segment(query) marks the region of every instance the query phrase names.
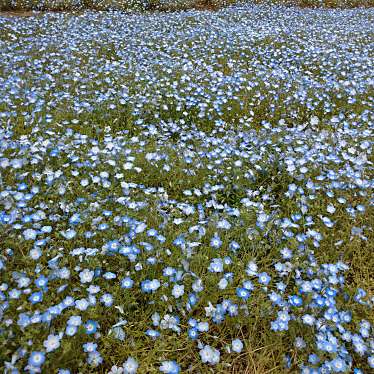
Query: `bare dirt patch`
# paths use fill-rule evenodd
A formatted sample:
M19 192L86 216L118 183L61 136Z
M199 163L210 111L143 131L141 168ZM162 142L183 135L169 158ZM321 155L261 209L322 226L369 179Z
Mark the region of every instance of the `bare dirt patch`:
M0 17L29 17L36 16L40 14L40 12L30 11L0 11Z

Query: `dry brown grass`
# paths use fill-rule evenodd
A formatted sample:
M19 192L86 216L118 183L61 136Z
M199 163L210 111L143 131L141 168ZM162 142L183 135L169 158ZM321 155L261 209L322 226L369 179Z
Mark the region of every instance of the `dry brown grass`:
M34 16L38 13L37 12L31 11L0 11L0 16L3 17L29 17Z

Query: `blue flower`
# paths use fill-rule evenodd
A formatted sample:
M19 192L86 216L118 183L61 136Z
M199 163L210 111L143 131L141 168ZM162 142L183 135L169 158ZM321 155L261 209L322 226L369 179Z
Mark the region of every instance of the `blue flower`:
M146 335L154 339L158 338L160 336L160 332L156 331L158 330L149 329L146 331Z
M238 306L235 304L230 304L227 309L228 313L231 317L237 316L238 314Z
M250 296L250 291L247 289L243 287L239 287L236 289L236 293L238 297L244 300L247 300Z
M113 296L111 294L107 293L103 294L100 298L100 302L104 304L106 307L110 307L113 303Z
M48 278L47 278L43 275L42 275L38 277L35 281L36 286L39 288L43 289L47 286L48 282Z
M215 249L219 249L221 247L222 243L221 239L220 238L216 232L213 237L211 239L210 243L211 247Z
M315 354L310 354L308 358L308 362L312 364L313 365L314 365L318 364L320 360L318 356Z
M112 240L114 241L110 241L107 243L107 247L110 252L118 252L118 251L120 248L120 244L118 240Z
M79 213L76 213L72 215L69 220L69 223L73 225L77 225L77 224L81 223L81 217Z
M333 372L346 372L348 368L344 360L339 357L336 357L335 359L330 362Z
M141 288L142 292L147 293L151 293L152 291L151 282L150 280L146 280L141 282Z
M198 301L198 298L196 294L194 293L190 293L188 296L188 302L191 307L195 305Z
M374 369L374 355L372 355L368 357L368 363L369 367Z
M221 258L214 258L211 262L208 269L211 273L212 272L216 273L223 272L223 262Z
M131 289L134 283L132 279L129 277L125 277L127 278L123 278L120 283L121 284L121 288L127 289Z
M234 252L236 252L239 248L240 250L240 245L235 241L231 241L229 245L229 249Z
M296 295L294 295L290 297L289 301L292 306L298 307L302 305L303 303L303 302L302 298Z
M45 360L45 353L40 351L33 351L30 355L28 360L28 364L31 366L36 367L41 367L43 364Z
M88 353L96 351L97 345L96 343L89 342L84 344L83 343L83 348L84 352Z
M173 242L174 245L177 246L183 246L181 245L185 244L185 239L183 235L181 235L177 237Z
M286 369L289 369L291 367L292 363L291 356L289 355L284 355L283 359L284 361L284 365Z
M258 276L258 280L260 284L268 285L271 279L271 277L265 272L261 273L259 273Z
M195 328L190 328L188 331L188 335L190 339L194 340L198 338L199 334L198 330Z
M247 280L243 281L243 287L248 290L251 291L253 291L254 290L254 286L252 282L250 280Z
M92 320L88 320L85 324L84 327L85 325L86 332L88 335L96 333L98 327L98 323L96 321Z
M43 299L43 295L42 291L38 291L31 294L28 299L32 304L35 304L41 302Z
M73 336L77 333L78 329L78 327L73 325L67 325L66 329L65 330L65 334L68 336Z

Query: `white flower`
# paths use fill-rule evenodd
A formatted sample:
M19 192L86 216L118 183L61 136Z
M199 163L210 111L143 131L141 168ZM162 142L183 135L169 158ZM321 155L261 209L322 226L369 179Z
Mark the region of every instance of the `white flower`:
M56 349L60 346L60 339L58 335L54 335L52 334L48 336L47 340L45 340L43 344L46 349L46 352L50 352L55 350Z
M208 332L209 330L209 323L207 322L200 322L197 324L197 328L199 332Z
M88 186L89 182L89 180L87 179L83 179L80 181L80 185L83 187L84 187Z
M76 235L76 231L72 229L68 229L67 231L61 231L61 235L67 239L69 240L75 237Z
M29 254L32 259L35 260L39 259L41 257L42 253L40 249L36 247L31 249Z
M223 261L219 258L214 258L211 262L208 268L209 271L212 272L216 273L223 272Z
M184 285L180 285L176 284L176 286L175 284L172 291L172 295L176 298L177 298L181 297L184 293Z
M37 235L37 232L35 230L31 229L26 229L23 233L23 235L26 241L27 240L35 240Z
M269 215L268 215L265 213L260 213L258 216L257 220L259 221L257 222L263 223L267 222L269 219Z
M200 353L201 359L203 363L208 363L212 365L219 363L220 359L220 353L217 349L213 348L208 345L205 345L203 349L201 349L199 353Z
M70 270L68 268L64 267L65 268L61 268L58 272L59 278L62 279L69 279L70 277Z
M88 308L89 304L89 303L86 298L85 300L84 298L82 299L76 300L75 303L76 308L82 311L86 310Z
M136 373L138 368L138 364L136 360L134 358L130 357L123 363L123 369L124 369L123 373L126 374L134 374Z
M126 162L123 166L125 170L131 170L133 167L134 166L133 163L129 162Z
M241 352L243 348L243 344L241 340L239 339L234 339L232 342L232 350L235 352L239 353Z
M144 232L144 230L145 230L147 226L146 224L142 222L143 223L140 223L136 226L135 231L138 234Z
M319 118L315 116L312 116L310 120L310 124L313 126L317 125L319 122Z
M152 318L153 324L155 326L159 326L160 320L160 316L157 312L153 314L151 318Z
M124 370L123 367L117 367L115 364L108 373L109 374L123 374Z
M197 293L203 291L204 289L203 284L201 279L197 279L192 285L192 287L193 291Z
M157 290L160 286L160 284L159 280L155 279L153 279L150 283L150 287L152 291L153 291Z
M304 349L306 346L306 344L303 338L301 337L296 337L294 342L294 346L298 349Z
M212 317L214 315L216 308L211 304L213 303L209 302L207 307L203 308L205 309L205 313L206 317Z
M257 264L253 261L252 261L247 264L246 272L248 276L253 276L257 275L258 268Z
M81 283L87 283L91 282L94 276L94 271L88 269L84 269L84 270L80 272L79 276L81 281Z
M224 289L227 287L228 283L227 279L226 278L222 278L219 282L218 285L219 289L223 290Z
M166 374L174 374L179 373L180 368L178 364L174 361L163 361L159 369L162 372Z
M76 326L80 326L82 324L82 320L81 316L77 315L74 315L70 317L67 322L68 325Z
M309 314L305 314L302 318L303 322L308 325L312 326L313 325L315 321L315 317Z

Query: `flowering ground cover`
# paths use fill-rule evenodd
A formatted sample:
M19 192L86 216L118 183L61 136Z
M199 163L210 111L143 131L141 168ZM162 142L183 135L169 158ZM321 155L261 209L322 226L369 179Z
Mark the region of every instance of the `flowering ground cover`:
M25 18L0 16L0 368L7 373L256 373L330 373L341 372L370 373L374 366L373 313L373 82L373 9L339 10L312 10L248 4L213 12L129 15L117 13L48 14Z

